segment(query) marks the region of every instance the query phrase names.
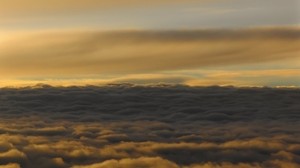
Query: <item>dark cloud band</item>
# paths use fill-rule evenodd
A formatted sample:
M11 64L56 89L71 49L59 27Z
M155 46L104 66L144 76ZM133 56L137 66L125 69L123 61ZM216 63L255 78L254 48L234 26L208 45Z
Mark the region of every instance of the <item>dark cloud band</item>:
M54 87L43 85L33 88L29 87L16 89L12 88L1 88L0 93L0 164L9 167L33 168L37 167L50 168L65 168L69 167L80 168L111 168L126 167L131 168L138 167L155 168L160 167L183 168L216 167L220 168L235 167L255 167L260 168L277 167L281 168L298 167L300 163L299 118L299 89L245 88L223 87L194 87L162 85L158 86L137 86L126 84L128 85L112 85L100 87L93 86L81 87Z

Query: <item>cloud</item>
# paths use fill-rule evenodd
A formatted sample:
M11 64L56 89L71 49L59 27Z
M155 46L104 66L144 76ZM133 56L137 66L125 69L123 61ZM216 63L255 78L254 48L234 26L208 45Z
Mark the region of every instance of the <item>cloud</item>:
M206 167L210 168L249 167L263 168L274 167L284 168L289 167L299 167L300 161L299 111L299 89L291 88L243 88L210 86L212 87L191 87L179 85L159 85L139 86L126 84L100 86L91 86L53 87L49 85L40 85L35 87L13 88L0 88L0 164L9 167L35 168L39 167L48 168L72 168L107 167L115 168L122 167L150 167L199 168Z
M0 168L20 168L19 164L11 163L10 164L4 165L0 165Z
M0 80L0 87L17 87L34 86L39 87L39 84L43 85L48 84L54 86L78 86L95 85L118 84L116 83L124 84L126 83L130 85L132 84L145 85L182 84L190 86L209 86L213 85L226 86L252 86L291 87L295 87L299 86L299 80L297 77L300 73L299 69L274 69L266 70L262 69L240 70L238 71L233 69L225 70L215 70L211 69L205 70L198 69L198 70L172 71L170 72L133 74L123 75L102 76L100 75L84 75L77 77L69 77L36 78L34 79L30 78L12 79L8 80L6 79ZM281 65L287 65L287 62L282 61Z
M275 29L268 29L230 30L206 30L184 31L132 31L98 32L92 31L70 32L34 33L26 36L17 35L1 45L0 70L1 75L13 77L36 76L79 75L100 74L104 75L121 74L150 73L165 71L234 65L242 65L271 62L275 61L299 59L299 31L297 28Z
M267 70L263 69L259 70L252 69L254 70L216 70L204 71L198 74L202 77L195 77L185 78L184 83L190 86L199 86L216 85L220 85L249 86L270 86L274 87L287 86L298 86L299 81L295 77L300 75L300 71L297 69L271 69ZM282 62L284 65L289 63Z
M26 154L25 154L22 152L16 149L9 149L11 150L1 153L0 154L0 164L5 164L17 162L24 163L24 162L26 159Z
M114 1L96 0L98 1L92 0L81 1L79 0L57 0L42 2L35 0L29 0L25 2L21 0L4 0L0 2L0 16L4 17L5 16L19 16L25 15L29 16L41 14L50 13L54 14L58 12L63 13L75 13L80 11L93 10L98 10L117 9L129 7L154 6L162 4L166 4L183 3L182 1L176 0L167 0L161 1L155 0L151 1L141 0L112 0ZM195 2L195 0L189 0L188 2Z
M167 168L165 167L172 168L179 168L176 164L158 157L154 158L140 157L142 158L134 159L124 159L117 161L119 160L109 160L102 163L89 165L85 166L74 166L71 168L118 168L116 167L129 168L141 167L146 168Z

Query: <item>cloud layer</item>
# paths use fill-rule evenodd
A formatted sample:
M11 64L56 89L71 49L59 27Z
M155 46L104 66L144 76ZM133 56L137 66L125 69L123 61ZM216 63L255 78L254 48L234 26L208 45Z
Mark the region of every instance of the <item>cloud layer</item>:
M128 84L119 85L115 84L99 87L94 86L78 87L53 87L46 85L39 85L35 87L17 88L1 88L0 93L0 166L16 168L33 168L38 167L49 168L65 168L69 167L78 168L116 168L120 167L129 168L139 167L152 168L162 167L179 168L210 168L249 167L264 168L273 167L284 168L299 167L300 163L299 104L299 89L245 88L223 87L194 87L162 85L158 86L136 86Z
M142 73L149 73L168 70L174 70L224 66L233 65L254 64L282 60L295 60L299 59L300 31L296 28L273 28L267 29L228 30L206 30L184 31L124 31L102 32L89 31L67 32L30 33L12 36L9 40L4 41L0 48L0 74L3 76L33 76L70 75L75 74L79 75L94 74L119 74Z

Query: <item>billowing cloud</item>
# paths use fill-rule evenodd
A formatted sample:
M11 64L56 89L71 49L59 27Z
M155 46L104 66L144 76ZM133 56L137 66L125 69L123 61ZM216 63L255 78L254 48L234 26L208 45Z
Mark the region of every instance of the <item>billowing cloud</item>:
M84 166L75 166L71 168L118 168L116 167L129 168L139 167L148 168L167 168L165 167L172 168L179 168L176 164L164 159L160 158L149 158L141 157L143 158L133 159L123 159L119 161L117 160L109 160L102 163L95 164Z
M0 47L0 74L3 76L45 76L58 75L114 74L149 73L170 70L191 69L195 68L212 67L261 63L282 60L288 60L299 59L299 52L300 34L298 28L266 28L264 29L230 30L206 30L184 31L121 31L105 32L85 31L36 33L12 36L9 40L4 41Z
M20 168L19 164L9 163L11 164L4 165L0 165L0 168Z
M190 87L179 85L163 85L137 86L128 84L116 85L94 86L52 87L48 85L39 85L35 87L13 88L0 88L0 164L5 167L40 168L91 168L95 167L104 168L133 168L137 167L154 168L160 167L181 168L220 168L251 167L260 168L279 167L277 168L299 167L300 163L299 104L300 98L299 89L285 88L246 88L224 87Z

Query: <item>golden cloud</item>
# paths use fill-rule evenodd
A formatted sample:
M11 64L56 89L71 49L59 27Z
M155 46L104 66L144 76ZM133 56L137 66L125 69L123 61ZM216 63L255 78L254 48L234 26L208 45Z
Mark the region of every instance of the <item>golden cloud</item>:
M20 168L20 165L15 163L9 163L11 164L4 165L0 165L0 168Z
M20 76L80 75L95 74L126 74L151 73L169 70L191 69L207 67L214 67L232 65L240 65L271 62L281 60L288 60L299 59L300 45L300 31L296 28L281 28L275 29L270 28L268 29L226 30L206 30L184 31L126 31L104 32L87 31L53 32L36 33L13 36L1 44L0 49L0 72L1 76L13 77Z
M172 168L180 168L176 164L167 160L165 160L159 157L149 158L151 157L140 157L142 158L132 159L128 158L120 160L108 160L102 163L98 163L90 165L82 166L74 166L71 168L120 168L118 167L127 168L134 168L138 167L149 168L167 168L165 167Z
M55 0L49 1L29 0L25 1L19 0L2 0L0 3L0 15L4 20L6 16L22 16L21 14L33 15L37 15L43 13L55 13L59 12L66 13L75 13L79 11L86 10L103 10L115 8L133 7L146 6L152 6L163 4L167 4L195 2L196 0L181 1L179 0L166 0L162 1L156 0L149 1L143 0L113 0L109 1L101 0L87 0L83 1L79 0ZM202 0L203 2L208 1L206 0Z

